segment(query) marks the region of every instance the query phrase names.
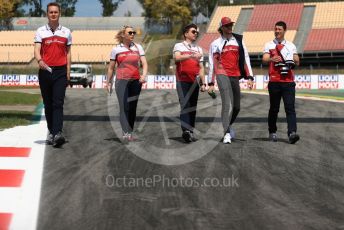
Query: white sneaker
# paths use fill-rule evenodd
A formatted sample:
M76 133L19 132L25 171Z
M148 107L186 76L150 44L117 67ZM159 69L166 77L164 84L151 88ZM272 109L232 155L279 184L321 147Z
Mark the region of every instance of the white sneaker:
M235 137L235 132L234 128L230 127L230 135L233 140Z
M231 134L230 133L226 133L224 137L223 138L223 143L226 144L230 144L231 142Z

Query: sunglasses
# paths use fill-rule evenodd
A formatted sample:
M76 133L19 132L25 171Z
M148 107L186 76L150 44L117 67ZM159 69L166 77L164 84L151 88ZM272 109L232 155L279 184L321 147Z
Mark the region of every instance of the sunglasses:
M225 25L222 27L231 28L233 27L233 24L226 24L228 25Z
M192 30L191 33L194 34L198 35L200 33L196 30Z
M137 33L134 31L129 31L128 34L131 35L135 35Z

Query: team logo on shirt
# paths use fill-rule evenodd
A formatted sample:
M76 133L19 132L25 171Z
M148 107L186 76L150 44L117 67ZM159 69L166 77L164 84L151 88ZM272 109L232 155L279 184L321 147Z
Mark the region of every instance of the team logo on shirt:
M45 41L45 44L50 45L52 43L59 43L64 44L64 42L59 40L60 39L54 38L56 39L50 39Z

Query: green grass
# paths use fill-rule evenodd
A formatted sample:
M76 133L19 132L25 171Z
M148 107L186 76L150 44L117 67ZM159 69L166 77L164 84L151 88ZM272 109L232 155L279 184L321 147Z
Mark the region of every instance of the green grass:
M323 98L340 100L344 100L344 90L297 90L296 94L302 96L309 96Z
M344 100L344 90L296 90L296 96L299 96L314 97L327 99ZM253 92L263 92L268 93L268 91L266 90L253 90ZM243 92L251 92L248 90L243 90Z
M21 125L28 125L35 121L39 119L38 111L14 111L10 107L9 110L0 111L0 130L13 127ZM16 106L25 105L32 105L37 106L41 101L41 94L31 94L15 92L4 91L0 91L0 106L7 106L18 105Z
M34 116L34 113L33 112L23 111L0 111L0 130L13 127L15 126L24 125L28 125L33 122L32 121Z
M41 100L41 95L39 94L31 94L15 92L4 91L0 91L0 105L37 105Z
M8 65L6 66L0 66L0 74L34 74L38 74L38 67L36 67L25 65L21 66L17 65L17 66Z

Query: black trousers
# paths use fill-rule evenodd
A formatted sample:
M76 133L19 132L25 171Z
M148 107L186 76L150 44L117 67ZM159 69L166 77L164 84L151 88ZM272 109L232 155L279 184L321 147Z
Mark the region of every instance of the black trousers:
M283 98L284 106L287 119L288 129L288 136L292 132L296 132L297 130L296 118L295 105L295 82L288 83L280 82L269 82L268 86L270 102L270 106L268 118L269 133L274 133L278 130L276 125L280 104L281 98Z
M133 130L136 117L136 113L137 105L142 85L139 81L140 80L131 80L117 79L115 82L115 86L116 94L118 99L120 110L120 122L122 129L123 133L131 133Z
M50 71L40 69L38 74L39 78L39 83L44 105L45 113L48 129L51 134L56 135L57 133L62 131L63 125L63 108L66 89L67 83L67 69L65 65L60 67L52 67L52 73L48 72Z
M190 130L192 133L195 126L196 113L197 109L197 104L199 93L199 86L197 81L193 82L195 83L183 82L177 81L177 85L176 85L181 109L180 114L181 125L182 131Z

